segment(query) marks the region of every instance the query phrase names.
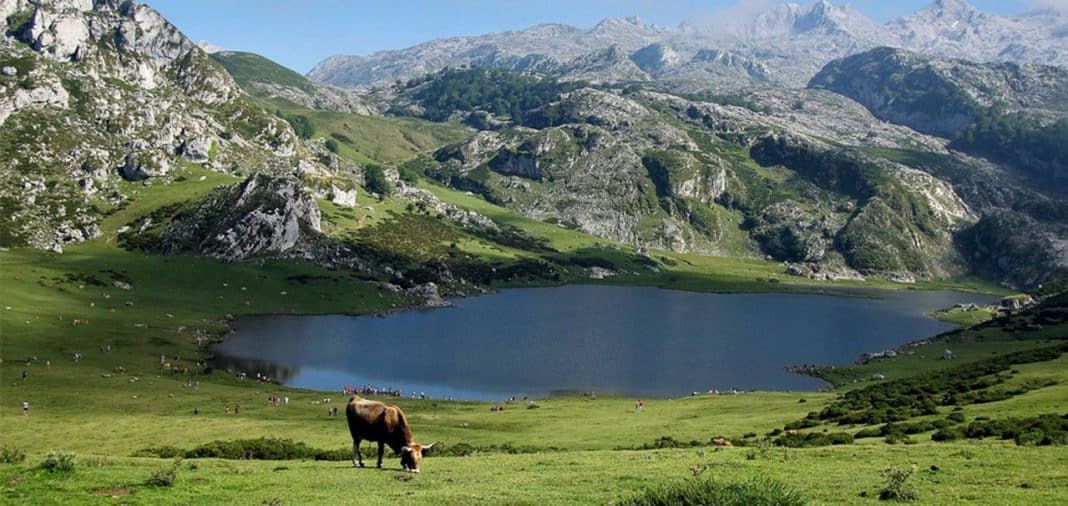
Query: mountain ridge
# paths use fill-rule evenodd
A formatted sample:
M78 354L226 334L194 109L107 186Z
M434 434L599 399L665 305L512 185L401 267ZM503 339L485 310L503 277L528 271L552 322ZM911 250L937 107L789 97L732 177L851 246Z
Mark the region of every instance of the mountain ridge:
M960 57L980 61L1036 62L1063 66L1068 64L1068 38L1053 36L1068 29L1068 19L1054 11L1037 11L1015 16L986 15L963 0L935 3L910 15L879 25L854 8L820 0L807 5L779 4L759 14L735 29L648 26L636 18L607 18L588 30L561 24L541 24L526 29L472 36L461 36L429 41L404 49L384 51L358 56L334 55L322 61L306 74L312 79L343 87L371 86L433 72L447 66L469 65L538 72L565 79L588 56L613 45L633 56L654 45L669 47L681 57L675 64L645 72L644 80L664 79L694 81L710 76L733 75L716 62L694 58L700 51L730 51L772 69L765 78L737 80L727 87L765 83L801 87L830 60L879 46L895 46L943 57ZM617 81L635 77L625 71L611 76ZM953 30L963 22L973 30ZM528 63L533 59L544 62L535 68Z

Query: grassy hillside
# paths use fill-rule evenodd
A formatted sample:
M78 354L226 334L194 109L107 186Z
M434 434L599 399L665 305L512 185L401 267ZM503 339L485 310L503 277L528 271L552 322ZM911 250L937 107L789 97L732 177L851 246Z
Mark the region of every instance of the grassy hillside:
M0 463L0 493L7 503L128 501L134 503L171 502L302 503L336 501L351 494L352 479L377 491L372 502L565 502L602 503L630 496L657 484L700 478L733 481L760 476L778 479L816 503L855 503L862 493L874 498L883 486L882 468L919 466L911 482L922 501L1057 503L1067 494L1061 472L1068 460L1064 447L1029 447L992 439L937 443L929 440L934 429L908 436L911 445L893 445L866 437L851 445L814 448L782 448L760 440L837 402L834 393L766 393L648 400L642 413L634 414L632 398L582 398L538 399L536 409L517 402L494 414L486 403L400 400L420 441L438 441L444 453L427 458L424 473L409 480L390 459L385 471L352 469L347 461L249 461L185 459L171 488L147 484L152 474L172 463L144 451L167 446L186 451L204 443L264 437L293 439L342 458L349 443L342 419L325 414L342 397L237 379L225 371L204 371L205 343L226 330L226 315L258 313L369 313L413 303L345 273L293 262L225 264L195 256L159 257L117 249L113 231L131 219L167 203L197 196L231 179L186 168L173 185L130 186L124 190L137 196L127 207L110 211L102 238L69 248L63 255L19 249L0 252L0 334L3 340L0 368L0 438L4 447L27 453L25 462ZM836 286L776 280L779 266L766 262L703 258L654 252L653 258L668 258L676 265L659 273L638 270L610 282L655 284L694 289L733 290L821 290ZM989 387L995 391L1029 387L1002 400L964 406L964 426L980 417L1030 416L1068 411L1068 365L1061 359L1016 365L1013 375ZM587 255L629 263L631 255L609 243L549 224L531 221L454 190L425 186L443 198L544 238L558 257ZM1066 330L1045 314L1042 330L1016 330L1039 321L1036 315L955 338L956 365L1012 351L1047 347ZM831 379L849 391L877 386L876 371L889 381L950 365L936 359L945 343L932 343L892 360L838 371ZM73 472L53 474L38 467L50 450L73 450L80 460ZM470 244L471 251L499 255L501 261L531 253L484 242ZM822 421L802 433L878 431L880 424L843 427ZM723 436L751 446L715 450L708 440ZM290 406L268 407L264 400L271 394L290 396ZM942 419L954 409L948 405L915 420ZM29 416L20 411L23 400L31 402ZM240 403L240 415L224 411ZM580 279L581 267L573 266L574 279Z
M254 82L267 82L285 86L293 87L308 93L316 93L316 86L304 76L271 60L254 53L235 51L225 51L214 53L210 56L225 68L244 89L251 90L250 84Z
M397 163L411 158L417 154L426 152L470 136L471 132L460 125L436 123L410 118L396 118L358 115L349 113L315 110L276 100L264 102L265 107L287 118L301 118L312 125L311 138L322 138L337 144L339 155L361 163Z

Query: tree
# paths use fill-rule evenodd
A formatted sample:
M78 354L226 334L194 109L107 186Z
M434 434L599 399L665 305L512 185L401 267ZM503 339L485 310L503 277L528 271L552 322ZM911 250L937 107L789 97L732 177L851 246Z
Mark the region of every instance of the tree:
M365 174L365 188L369 191L377 194L383 197L387 196L392 192L392 187L385 175L382 167L374 164L370 164L366 167Z

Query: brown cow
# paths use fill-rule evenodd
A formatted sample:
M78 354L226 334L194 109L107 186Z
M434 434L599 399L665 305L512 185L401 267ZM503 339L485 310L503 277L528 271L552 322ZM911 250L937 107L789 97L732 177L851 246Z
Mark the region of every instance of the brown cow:
M359 446L364 439L378 443L377 467L381 469L384 445L389 445L392 450L401 457L401 464L404 469L415 473L419 473L419 466L424 452L432 448L434 444L423 446L414 442L408 422L403 412L399 407L353 396L346 407L346 415L351 435L353 439L354 466L364 467Z

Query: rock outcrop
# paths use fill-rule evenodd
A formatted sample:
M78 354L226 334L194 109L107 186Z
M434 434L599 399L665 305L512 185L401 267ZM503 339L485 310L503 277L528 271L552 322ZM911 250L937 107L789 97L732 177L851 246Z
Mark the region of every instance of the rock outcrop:
M172 177L174 171L190 164L242 175L254 172L288 173L298 166L317 165L286 122L268 113L245 96L231 76L156 11L137 2L114 0L5 0L0 3L0 19L5 24L0 51L0 151L14 154L0 159L0 191L4 221L0 226L0 244L60 249L63 243L95 237L99 215L90 204L89 196L103 198L115 206L125 198L115 184L120 178L136 181Z
M160 232L160 251L168 255L190 250L226 261L239 261L257 257L283 255L317 238L321 231L320 212L312 195L304 189L299 181L256 174L239 184L216 190L189 210L180 214Z

